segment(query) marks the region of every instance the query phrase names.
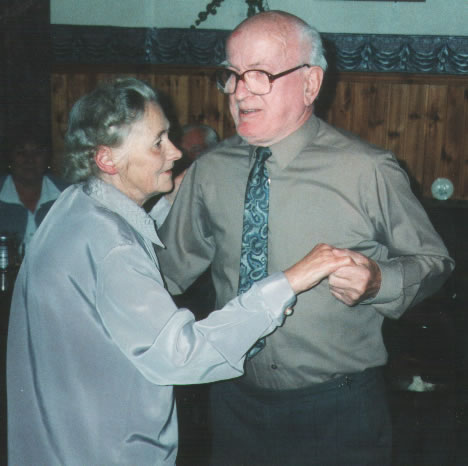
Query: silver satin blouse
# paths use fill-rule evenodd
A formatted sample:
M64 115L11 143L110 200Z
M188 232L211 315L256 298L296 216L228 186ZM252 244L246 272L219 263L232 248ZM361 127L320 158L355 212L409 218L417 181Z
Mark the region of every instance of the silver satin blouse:
M189 309L177 309L164 287L152 244L162 245L155 231L153 221L142 209L113 187L97 179L91 179L89 183L71 186L61 195L36 233L17 278L11 312L7 357L9 465L36 465L59 466L175 465L177 450L177 422L172 385L209 382L242 375L245 353L258 338L272 332L284 319L283 311L294 301L294 295L283 273L277 273L254 286L249 292L197 323Z

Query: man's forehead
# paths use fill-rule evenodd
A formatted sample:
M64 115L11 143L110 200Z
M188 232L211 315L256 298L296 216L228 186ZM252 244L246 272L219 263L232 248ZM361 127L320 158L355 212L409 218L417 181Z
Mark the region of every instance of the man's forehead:
M254 31L252 34L247 32L245 35L240 35L232 36L227 44L226 51L227 60L229 64L236 65L232 60L242 60L243 64L250 67L254 67L258 65L274 65L286 60L293 54L296 48L292 40L288 40L272 31Z
M281 22L266 19L252 23L248 23L239 28L234 30L228 38L226 46L227 49L231 48L233 44L237 44L241 41L256 42L264 42L273 46L285 48L293 48L299 43L300 37L299 30L293 24L286 22Z

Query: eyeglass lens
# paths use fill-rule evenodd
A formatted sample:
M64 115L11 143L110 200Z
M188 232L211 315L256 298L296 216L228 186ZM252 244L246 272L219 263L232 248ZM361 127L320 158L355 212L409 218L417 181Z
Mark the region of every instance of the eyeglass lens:
M270 90L270 81L268 76L265 72L258 70L250 70L240 75L229 69L225 69L218 71L217 78L218 85L223 92L227 94L233 94L235 91L239 80L244 80L245 83L250 92L254 94L267 94Z

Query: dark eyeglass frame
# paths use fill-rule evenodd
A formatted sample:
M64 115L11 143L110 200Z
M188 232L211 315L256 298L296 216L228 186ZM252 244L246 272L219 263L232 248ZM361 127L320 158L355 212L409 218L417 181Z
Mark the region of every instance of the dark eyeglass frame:
M228 95L231 95L235 93L240 80L244 81L244 83L249 91L250 92L256 95L266 95L270 93L272 89L272 85L275 80L279 78L287 75L295 71L304 67L310 68L313 65L307 64L303 64L292 68L276 74L272 74L264 70L258 69L251 69L247 70L240 74L236 73L235 71L228 68L222 68L216 72L217 76L217 84L219 89L224 93ZM268 92L260 94L255 93L250 90L245 82L244 75L247 73L252 71L261 72L265 74L268 78L270 84L270 88ZM230 71L236 78L236 83L232 92L224 92L224 86L221 85L221 81L218 76L221 73L226 71Z

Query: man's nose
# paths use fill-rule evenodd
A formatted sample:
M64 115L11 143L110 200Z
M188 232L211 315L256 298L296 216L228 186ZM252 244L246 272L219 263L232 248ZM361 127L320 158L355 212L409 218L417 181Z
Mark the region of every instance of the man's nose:
M241 100L247 96L252 94L247 87L246 83L245 83L244 79L239 79L237 83L237 85L235 93L235 97L237 100Z

